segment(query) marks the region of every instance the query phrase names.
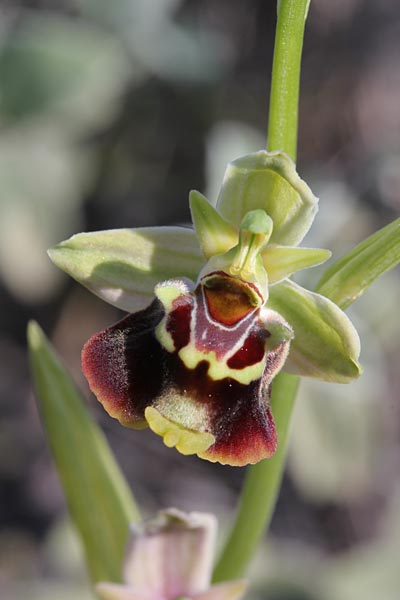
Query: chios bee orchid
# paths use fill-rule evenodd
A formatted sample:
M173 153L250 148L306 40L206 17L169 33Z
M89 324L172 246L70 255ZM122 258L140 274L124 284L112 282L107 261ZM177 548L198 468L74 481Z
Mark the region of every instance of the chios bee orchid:
M325 262L331 256L328 250L297 247L311 226L317 210L318 200L296 172L293 162L284 154L261 151L238 159L228 166L215 208L198 192L191 192L190 201L194 230L177 227L146 228L78 234L49 251L55 263L104 300L131 313L120 322L93 336L84 347L82 355L83 370L92 390L109 414L126 426L136 428L149 427L163 438L166 445L211 461L238 466L255 463L274 454L277 444L275 425L269 402L273 380L279 370L329 381L349 382L360 374L358 335L349 319L333 302L294 283L290 278L294 272Z

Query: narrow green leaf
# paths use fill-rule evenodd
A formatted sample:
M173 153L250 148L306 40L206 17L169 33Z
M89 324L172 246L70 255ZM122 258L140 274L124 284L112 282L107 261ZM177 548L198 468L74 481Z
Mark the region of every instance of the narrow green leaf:
M272 243L287 245L298 245L309 229L312 223L318 208L318 200L304 181L297 174L294 162L284 152L267 152L263 150L239 158L229 164L226 170L217 203L217 208L222 217L239 227L244 216L250 211L258 209L264 210L272 219L274 226L271 238Z
M224 219L201 193L194 190L190 192L189 199L192 219L201 248L206 258L219 254L225 253L238 243L238 229Z
M294 337L292 341L288 359L284 367L284 371L293 374L312 377L327 381L346 383L358 377L362 371L358 361L360 346L359 338L356 330L349 319L339 307L325 297L307 290L289 280L280 283L270 287L270 294L267 306L279 312L287 321L294 331Z
M317 287L317 291L330 299L344 309L350 305L381 275L397 265L400 261L400 217L363 241L350 252L326 270Z
M33 378L42 421L61 481L72 518L80 534L85 550L89 572L93 582L104 580L120 582L125 545L129 534L129 523L138 520L138 511L127 484L101 431L92 419L84 405L84 400L60 362L38 324L30 321L28 328L28 340Z
M330 250L299 247L283 246L269 244L261 254L264 266L268 274L268 279L270 284L274 284L284 279L297 271L315 266L324 262L330 258L331 254Z
M132 312L142 309L149 304L154 294L154 288L157 283L171 278L186 277L195 280L204 262L194 230L178 227L151 227L138 229L121 229L78 234L52 248L48 252L51 259L55 264L103 300L119 308Z

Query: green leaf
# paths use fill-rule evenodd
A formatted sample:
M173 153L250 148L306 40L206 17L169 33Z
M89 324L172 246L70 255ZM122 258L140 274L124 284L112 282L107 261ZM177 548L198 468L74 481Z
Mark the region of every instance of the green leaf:
M397 265L400 261L400 217L366 239L328 269L321 279L317 287L317 291L330 299L344 309L350 305L381 275Z
M288 373L312 377L327 381L346 383L358 377L361 373L361 368L358 362L360 344L357 332L348 317L334 303L323 296L307 290L289 280L270 287L270 294L267 306L280 313L294 330L294 338L291 343L290 353L283 370Z
M194 190L190 192L189 200L192 217L193 222L202 251L206 258L226 252L238 243L238 229L221 217L221 216L202 194Z
M121 229L78 234L50 249L49 256L55 264L103 300L119 308L132 312L142 309L149 304L154 294L154 288L157 283L171 278L186 277L195 280L204 263L194 230L178 227L154 227L138 229Z
M318 200L304 181L298 176L293 161L283 152L267 152L262 150L242 157L230 163L227 168L217 203L217 208L221 215L235 225L239 226L243 217L251 210L262 209L272 218L274 227L270 242L285 245L297 245L303 238L309 229L317 211Z
M264 266L268 274L268 279L270 284L274 284L284 279L294 273L300 270L318 265L324 262L330 258L331 254L330 250L298 247L282 246L270 244L261 254Z
M72 518L81 536L85 550L89 571L93 582L104 580L120 582L125 545L129 534L129 523L138 520L138 511L127 484L101 431L89 414L84 404L84 400L60 362L38 324L30 321L28 328L28 340L33 378L42 421L61 481Z

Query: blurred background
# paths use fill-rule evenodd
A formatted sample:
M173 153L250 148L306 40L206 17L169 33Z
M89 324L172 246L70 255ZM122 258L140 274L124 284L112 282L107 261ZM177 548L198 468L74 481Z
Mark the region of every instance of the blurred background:
M29 378L25 344L26 320L36 318L51 338L103 428L146 515L167 506L216 512L223 534L234 508L245 470L218 466L165 449L160 439L147 431L126 431L106 415L91 396L80 372L80 349L89 336L121 317L119 312L95 298L51 265L45 249L76 232L110 228L188 223L188 191L194 187L215 201L226 163L240 155L264 147L275 21L275 2L227 0L1 0L0 5L0 417L0 597L5 600L84 600L92 598L77 540L67 516L63 496L40 425ZM400 596L400 427L399 312L400 282L398 269L380 279L349 312L361 334L364 374L358 382L343 386L303 380L294 421L287 472L271 531L252 567L252 588L248 598L269 600L397 600ZM306 32L302 78L298 170L320 198L320 212L305 245L331 248L336 259L365 237L398 216L400 207L400 6L398 0L313 0ZM316 268L298 280L311 287L322 273Z

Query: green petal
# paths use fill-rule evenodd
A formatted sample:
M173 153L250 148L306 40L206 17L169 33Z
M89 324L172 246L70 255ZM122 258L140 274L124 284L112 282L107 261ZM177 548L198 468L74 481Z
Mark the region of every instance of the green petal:
M136 229L121 229L78 234L50 249L49 256L55 264L103 300L119 308L132 312L142 309L149 304L154 294L154 287L158 282L176 277L187 277L195 280L204 262L194 230L178 227L155 227Z
M73 521L81 536L91 577L94 582L104 580L120 582L122 561L129 532L129 524L138 519L138 513L127 484L102 433L87 411L84 399L78 391L70 377L61 364L37 323L31 322L28 328L28 339L33 377L42 421L61 481Z
M189 200L192 217L193 222L202 251L207 259L215 255L225 253L238 243L238 229L224 219L208 201L205 196L194 190L190 192Z
M244 215L248 212L255 209L262 209L273 219L274 227L270 242L287 245L297 245L303 238L309 229L317 211L318 200L304 181L298 176L293 162L284 152L272 152L261 151L241 157L229 164L226 171L217 204L217 208L221 215L235 225L239 226Z
M357 332L348 317L332 302L323 296L309 291L291 281L287 280L270 288L270 296L267 306L279 312L294 329L294 339L292 340L288 359L284 367L284 371L294 374L313 377L326 381L345 383L357 378L361 373L361 368L358 362L360 344Z
M330 258L331 254L330 250L298 247L282 246L270 244L262 253L262 259L266 270L268 274L268 279L270 284L274 284L284 279L297 271L318 265L324 262Z
M393 222L378 231L359 244L349 253L327 270L317 286L317 291L329 298L344 309L350 305L381 275L395 266L400 262L400 217Z

